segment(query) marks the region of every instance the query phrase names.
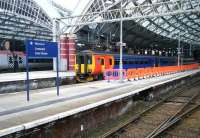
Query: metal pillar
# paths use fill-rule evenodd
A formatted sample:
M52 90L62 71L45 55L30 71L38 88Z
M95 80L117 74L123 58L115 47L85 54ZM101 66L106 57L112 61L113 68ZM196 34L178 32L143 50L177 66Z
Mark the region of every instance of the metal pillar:
M108 41L108 36L107 34L107 38L106 45L107 49L109 49L109 41L108 43L109 39Z
M53 31L52 29L53 35L53 42L58 42L59 37L58 34L58 30L60 30L59 25L59 21L57 19L53 19ZM57 69L57 63L56 65L57 61L57 58L53 58L53 70L56 71ZM60 46L58 43L58 61L60 64ZM60 70L60 66L59 65L58 70Z
M120 27L120 67L119 65L120 69L120 82L124 81L123 80L123 65L122 61L123 55L123 31L122 33L123 29L122 31L123 27L122 14L122 1L121 4L121 10L120 15L121 13Z
M180 65L183 65L184 52L184 45L183 47L182 45L181 50L180 63Z
M178 66L180 66L180 58L181 54L180 41L180 34L179 32L178 43L178 54L177 52L178 56Z
M192 45L190 43L190 47L189 56L192 57Z
M89 43L90 39L90 35L88 30L88 45Z

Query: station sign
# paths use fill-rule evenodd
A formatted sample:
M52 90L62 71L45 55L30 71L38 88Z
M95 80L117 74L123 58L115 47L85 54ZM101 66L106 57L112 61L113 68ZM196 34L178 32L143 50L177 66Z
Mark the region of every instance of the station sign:
M58 43L54 42L43 41L27 40L26 41L26 75L27 77L26 82L27 100L28 101L30 100L30 96L29 91L30 91L29 76L29 62L28 62L30 58L33 59L47 59L45 58L51 59L56 58L56 70L57 74L56 78L57 94L59 97L59 73L58 68L59 64L58 59Z
M58 46L56 42L51 42L41 41L27 40L26 48L28 55L29 58L50 58L57 57L58 53Z
M121 46L121 42L117 42L116 45L117 46ZM126 45L126 43L122 43L122 46L125 47Z

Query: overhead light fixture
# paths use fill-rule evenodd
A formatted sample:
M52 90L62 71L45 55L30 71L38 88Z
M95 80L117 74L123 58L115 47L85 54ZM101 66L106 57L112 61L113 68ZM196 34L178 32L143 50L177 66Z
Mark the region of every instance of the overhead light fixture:
M105 0L105 5L108 6L112 5L114 3L112 1L108 0L106 2Z

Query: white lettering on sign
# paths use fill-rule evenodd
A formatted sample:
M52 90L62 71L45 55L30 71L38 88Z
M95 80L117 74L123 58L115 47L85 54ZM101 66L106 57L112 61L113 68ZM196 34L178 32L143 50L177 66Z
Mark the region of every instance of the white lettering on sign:
M40 55L44 56L49 54L47 53L45 48L37 47L35 47L35 55L38 56L42 56Z
M40 46L44 46L46 44L44 43L36 42L33 44Z
M45 51L45 48L41 48L35 47L35 51Z

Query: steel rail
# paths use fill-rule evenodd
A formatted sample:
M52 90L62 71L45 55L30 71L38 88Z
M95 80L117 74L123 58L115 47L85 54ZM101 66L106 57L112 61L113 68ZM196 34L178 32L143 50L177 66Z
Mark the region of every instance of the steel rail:
M159 135L169 128L177 123L183 119L185 115L186 116L187 115L196 109L200 107L200 104L198 104L189 109L179 116L175 118L169 122L167 123L169 124L167 124L157 132L153 135L152 136L151 138L157 137Z
M160 105L166 101L170 98L174 97L174 96L182 93L186 90L184 89L189 89L195 87L193 86L198 86L198 85L200 82L198 81L196 82L191 85L190 86L186 85L185 86L181 88L181 87L176 90L175 93L173 93L168 96L159 102L151 106L147 109L143 111L135 116L124 122L113 128L109 131L100 136L99 138L105 138L113 134L118 131L122 128L126 126L132 122L133 122L139 119L140 117L141 119L141 116L150 111L154 108L155 108ZM164 124L166 122L164 122L160 125L158 126L160 126ZM168 121L167 119L166 121Z
M155 128L153 132L149 134L146 138L153 138L157 136L170 126L176 123L178 119L179 120L180 120L180 116L182 116L182 112L184 112L184 109L191 104L194 100L194 99L200 95L200 93L195 93L190 99L190 100L183 105L175 114L166 120L160 125L156 128ZM190 109L189 107L188 112L186 110L186 113L189 113ZM197 105L197 107L195 106L196 108L200 105Z

